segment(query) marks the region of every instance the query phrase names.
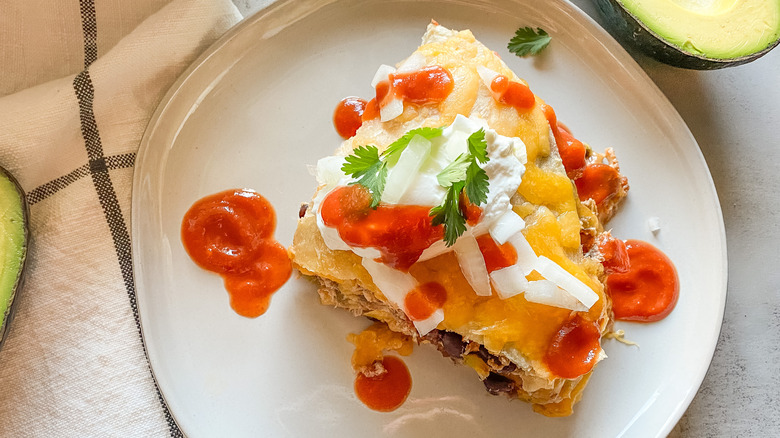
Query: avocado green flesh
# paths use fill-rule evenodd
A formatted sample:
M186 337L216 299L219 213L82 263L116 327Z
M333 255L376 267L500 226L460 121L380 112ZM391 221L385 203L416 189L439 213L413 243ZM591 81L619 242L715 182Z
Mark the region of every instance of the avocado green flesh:
M780 39L780 1L776 0L619 0L624 8L652 32L667 42L690 54L713 59L735 59L748 56L770 47Z
M26 252L26 209L23 194L15 181L0 167L0 342L10 313L11 306L21 274Z

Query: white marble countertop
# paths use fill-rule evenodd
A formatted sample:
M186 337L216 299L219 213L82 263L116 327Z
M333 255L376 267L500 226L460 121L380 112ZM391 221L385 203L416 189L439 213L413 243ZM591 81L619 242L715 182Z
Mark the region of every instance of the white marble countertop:
M728 295L721 335L710 368L693 402L670 436L674 437L703 436L780 436L780 407L776 390L780 385L780 268L780 127L780 48L749 64L715 71L693 71L671 67L640 56L637 61L676 108L694 135L709 166L720 199L727 236L729 271ZM233 0L245 16L269 4L273 0ZM576 5L600 23L600 18L591 0L572 0Z

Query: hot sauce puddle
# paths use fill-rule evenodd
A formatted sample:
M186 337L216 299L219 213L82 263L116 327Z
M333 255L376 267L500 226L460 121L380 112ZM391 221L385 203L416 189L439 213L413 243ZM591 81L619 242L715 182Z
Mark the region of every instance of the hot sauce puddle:
M403 404L411 390L412 380L408 369L403 360L395 356L385 356L381 362L384 372L377 376L369 377L362 373L357 374L354 384L354 388L357 398L371 409L381 412L389 412L395 410Z
M219 274L223 278L225 287L230 296L230 305L237 314L251 319L264 314L270 303L271 296L290 278L292 267L285 248L273 238L276 222L274 209L266 199L254 191L243 189L232 189L207 196L195 202L185 214L182 221L181 236L185 249L193 261L202 268Z
M628 321L649 322L659 321L668 315L676 305L679 295L679 282L676 269L670 259L662 252L647 242L636 240L625 240L630 267L623 273L614 273L608 276L606 282L607 290L613 301L613 310L616 319Z

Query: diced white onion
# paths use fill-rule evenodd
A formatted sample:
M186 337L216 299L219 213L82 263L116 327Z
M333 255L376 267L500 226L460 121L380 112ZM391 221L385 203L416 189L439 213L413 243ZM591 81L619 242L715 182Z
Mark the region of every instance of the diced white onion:
M435 242L430 246L424 250L420 257L418 258L418 262L425 261L437 257L450 251L452 249L446 246L446 243L442 240L440 240Z
M522 268L518 265L513 265L505 268L493 271L490 275L491 282L496 291L497 295L502 299L506 299L521 293L527 288L529 282L526 278Z
M655 216L648 218L647 223L649 229L653 234L657 234L660 231L661 227L660 218Z
M534 270L566 291L583 304L588 310L598 301L599 297L593 290L562 267L545 256L538 256Z
M519 138L516 137L512 139L513 143L514 153L519 162L524 165L527 164L527 148L523 141Z
M511 236L507 241L514 247L517 254L517 260L516 264L522 267L525 274L529 274L534 268L537 262L537 258L536 254L521 231Z
M471 233L465 233L461 235L453 246L454 251L456 255L462 272L469 283L477 295L482 296L490 296L492 293L488 273L484 259L476 240Z
M345 158L340 156L328 156L318 160L316 168L316 179L319 184L332 185L337 184L340 180L346 176L341 169L345 162Z
M381 291L384 296L400 308L405 310L404 303L406 295L417 286L416 280L409 274L392 268L382 263L377 262L371 259L364 258L361 263L371 276L374 283Z
M389 80L389 75L395 73L396 69L394 67L387 65L384 64L380 65L371 82L371 86L375 88L377 84L383 81Z
M477 66L477 71L481 79L488 89L491 89L491 85L493 80L500 74L496 72L483 66Z
M454 161L459 155L468 151L468 138L471 134L467 132L457 130L453 130L441 148L442 151L448 162Z
M431 142L424 137L416 134L410 141L407 147L401 154L395 166L389 170L381 200L386 203L397 204L406 192L412 183L416 180L416 176L423 164L428 160L431 150Z
M401 115L404 109L403 100L397 98L393 98L385 105L380 107L380 121L385 122L393 119Z
M438 326L438 324L444 320L444 311L440 308L436 309L430 317L424 320L417 321L413 321L416 328L421 336L425 335Z
M538 280L529 282L526 290L524 296L527 301L577 311L583 311L587 310L584 305L572 296L566 291L560 288L554 283L548 280Z
M511 209L501 216L491 225L489 230L490 234L499 245L503 245L510 237L519 232L525 227L525 223L521 217Z
M415 52L401 64L398 68L397 73L408 73L412 72L417 71L423 68L426 62L425 56L419 52Z

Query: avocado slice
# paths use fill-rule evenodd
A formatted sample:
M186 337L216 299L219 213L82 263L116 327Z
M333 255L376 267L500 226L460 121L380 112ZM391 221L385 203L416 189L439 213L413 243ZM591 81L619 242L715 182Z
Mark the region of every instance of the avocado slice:
M14 177L0 166L0 346L1 348L11 319L13 315L13 300L21 286L29 238L29 229L28 225L29 211L24 192Z
M780 1L775 0L596 0L597 7L604 18L607 30L626 47L632 47L660 61L674 66L692 69L708 70L744 64L760 57L780 43Z

